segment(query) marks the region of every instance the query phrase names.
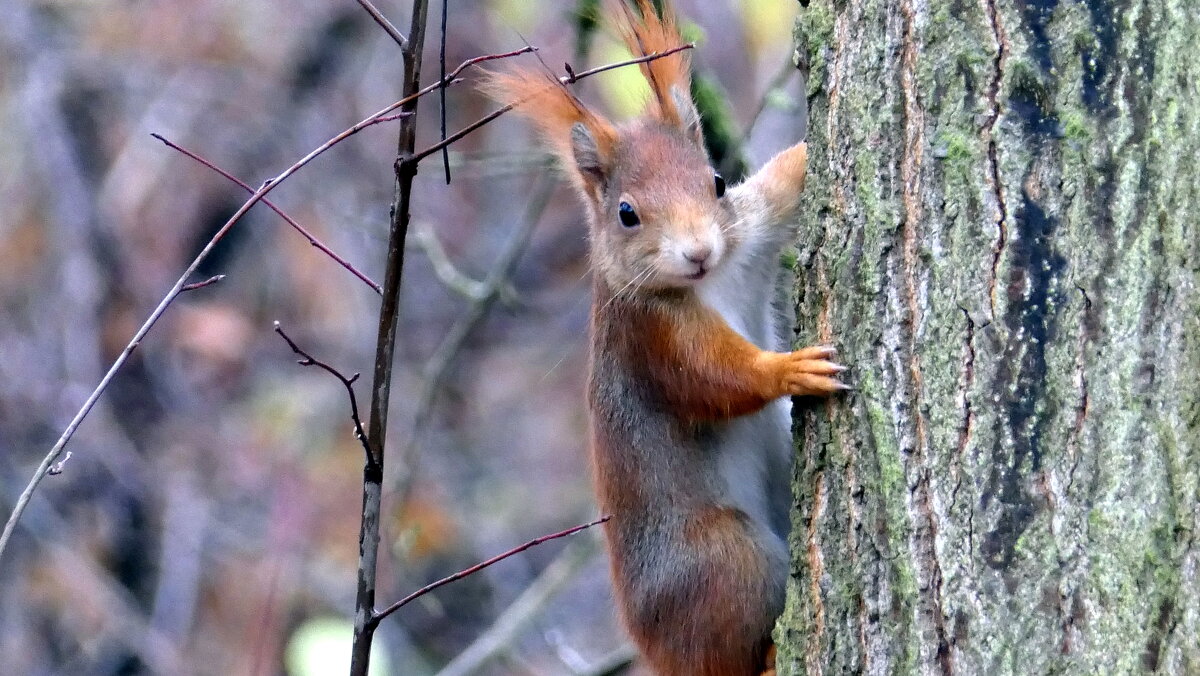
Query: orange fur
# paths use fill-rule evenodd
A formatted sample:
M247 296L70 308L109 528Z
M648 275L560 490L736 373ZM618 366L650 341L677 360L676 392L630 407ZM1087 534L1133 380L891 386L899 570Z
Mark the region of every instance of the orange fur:
M662 16L657 14L650 0L635 0L640 17L636 16L625 3L621 5L626 20L616 27L626 46L635 57L666 51L682 44L673 11L668 0L664 0ZM673 126L680 126L681 116L672 95L672 88L676 88L683 96L688 96L690 89L690 66L687 52L683 51L660 59L640 64L640 68L651 89L656 103L651 115Z
M803 190L805 184L807 163L807 144L799 143L778 153L759 171L750 178L748 182L770 212L762 215L766 221L775 223L790 220L798 207L798 201L793 197Z
M565 167L572 167L574 162L570 139L572 125L583 123L595 140L601 154L609 157L616 142L616 131L608 121L590 110L553 75L533 68L522 68L505 72L489 71L480 87L487 95L503 104L513 106L514 111L528 119L549 144ZM577 172L569 172L578 182Z
M764 669L760 676L776 676L777 649L773 642L767 649L765 660Z
M788 353L764 351L740 336L712 310L689 296L668 307L658 306L647 313L641 326L632 327L629 336L642 352L646 371L657 383L662 396L679 417L690 420L711 420L726 419L754 412L776 398L789 395L828 396L842 387L830 376L840 371L839 367L824 359L832 354L827 348L815 347Z
M642 649L658 674L674 676L757 676L758 669L751 666L764 662L767 645L748 643L744 639L753 629L744 625L744 618L754 615L754 605L761 602L758 598L744 596L738 593L758 587L765 576L766 562L747 531L745 515L732 508L714 505L692 511L682 534L696 558L713 562L706 569L709 575L688 592L690 609L684 621L702 624L700 632L708 638L695 652L682 652L669 642L665 643L655 634L640 635L635 631L633 638Z

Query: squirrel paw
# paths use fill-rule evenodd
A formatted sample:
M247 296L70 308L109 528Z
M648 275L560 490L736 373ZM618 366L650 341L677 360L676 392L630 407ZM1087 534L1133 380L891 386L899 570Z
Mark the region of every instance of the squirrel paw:
M837 380L834 376L846 370L844 366L828 361L837 351L831 346L814 346L795 351L784 355L784 387L787 393L794 396L829 396L835 393L851 389L849 386Z

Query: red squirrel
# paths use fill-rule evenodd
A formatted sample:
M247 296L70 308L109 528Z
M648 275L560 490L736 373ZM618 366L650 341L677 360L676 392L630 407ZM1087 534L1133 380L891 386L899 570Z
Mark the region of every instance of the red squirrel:
M639 65L653 93L645 115L616 126L588 108L554 77L533 69L490 74L485 90L529 119L546 140L587 207L593 288L588 398L594 481L601 510L613 517L604 526L620 617L652 670L663 676L754 676L775 671L771 629L783 606L790 504L790 395L826 396L846 388L835 377L845 368L829 361L835 351L825 345L786 352L773 305L782 248L794 237L798 203L806 172L806 146L802 143L782 151L745 182L729 188L712 167L701 136L700 117L689 95L689 62L684 52ZM638 14L625 7L615 23L634 55L666 51L682 43L668 2L659 16L647 0L636 0Z

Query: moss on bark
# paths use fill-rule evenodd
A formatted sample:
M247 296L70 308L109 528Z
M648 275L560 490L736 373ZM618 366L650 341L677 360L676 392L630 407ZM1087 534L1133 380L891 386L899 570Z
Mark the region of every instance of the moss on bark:
M797 58L808 71L810 169L797 256L797 343L836 342L858 390L841 401L798 406L792 574L786 610L778 626L781 673L1200 673L1200 591L1196 534L1200 519L1200 179L1200 19L1184 0L1067 2L816 0L799 12Z

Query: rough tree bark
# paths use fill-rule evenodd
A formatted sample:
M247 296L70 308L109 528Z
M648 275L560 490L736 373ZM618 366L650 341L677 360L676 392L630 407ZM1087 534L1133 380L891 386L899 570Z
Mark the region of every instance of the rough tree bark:
M1200 18L1186 0L814 0L800 11L797 35L800 66L808 69L810 165L796 269L798 343L835 342L858 390L842 400L797 408L793 567L786 610L778 627L781 673L1200 673L1200 587L1196 528L1200 515L1200 228Z

